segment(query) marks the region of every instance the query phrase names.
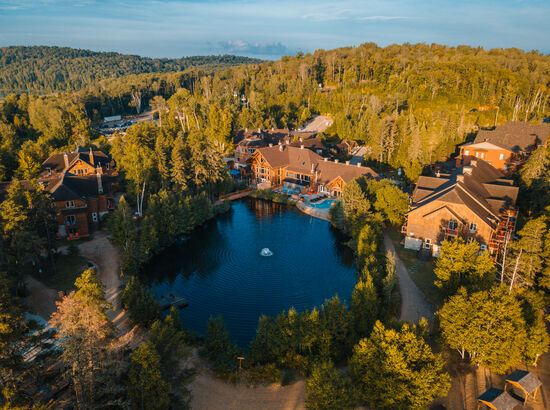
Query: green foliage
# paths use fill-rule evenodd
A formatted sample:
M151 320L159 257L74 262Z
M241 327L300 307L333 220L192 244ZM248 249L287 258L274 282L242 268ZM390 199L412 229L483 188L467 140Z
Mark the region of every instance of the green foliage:
M218 316L215 318L210 318L207 325L206 338L203 352L205 356L213 362L215 371L218 377L231 379L237 370L237 358L240 353L236 345L230 340L229 335L222 317Z
M170 407L170 385L163 379L160 368L160 356L151 344L145 343L140 346L132 353L128 378L128 393L132 404L132 408L145 410L146 409L165 409Z
M0 83L0 95L12 92L29 92L48 93L56 91L76 91L90 85L96 84L100 80L132 74L178 71L182 71L192 67L198 67L208 70L248 63L256 63L261 61L253 58L228 55L218 56L196 56L173 59L154 59L132 55L128 55L111 52L99 52L63 47L31 46L33 47L11 46L0 48L0 69L3 73ZM41 76L35 73L41 71Z
M352 338L352 318L351 314L337 297L326 301L320 309L307 310L299 313L294 309L282 313L275 318L266 316L260 317L255 339L250 343L249 356L251 363L264 365L274 363L281 368L292 369L306 374L310 371L313 364L325 361L339 361L344 359L349 355Z
M351 409L356 407L356 402L354 398L354 392L349 379L338 371L331 362L326 362L315 366L312 371L306 382L306 408L314 410Z
M76 279L75 284L77 290L74 297L79 300L84 306L97 307L103 314L106 310L112 308L105 298L104 287L99 278L97 277L95 269L87 269Z
M24 361L29 348L33 347L39 351L50 347L49 340L52 336L52 332L44 332L41 327L34 321L25 319L22 301L13 295L14 283L6 274L0 271L0 378L3 382L0 391L0 406L7 408L14 408L25 403L23 391L26 378L31 374L41 357L34 362ZM45 356L44 351L39 356Z
M149 332L149 338L148 342L154 347L159 356L159 364L162 377L170 386L170 401L172 405L178 408L188 408L190 399L190 392L186 386L191 380L194 375L194 370L189 368L183 368L174 364L181 362L190 356L191 352L186 343L187 339L187 335L181 323L177 309L173 308L163 321L157 320L153 323Z
M354 353L350 361L350 371L353 382L358 392L361 402L367 404L372 408L381 409L408 408L413 409L422 409L429 405L435 398L445 396L450 386L450 377L443 369L443 359L438 355L433 353L423 338L416 334L415 328L410 328L407 324L403 325L400 331L385 328L381 323L377 322L369 338L362 339L354 348Z
M259 199L268 200L276 203L287 204L293 204L294 202L290 200L286 194L278 193L270 189L265 189L261 190L257 190L250 192L249 196Z
M478 243L474 241L470 243L465 243L463 239L459 237L451 241L444 241L441 248L441 257L437 259L436 266L434 272L438 279L435 284L442 289L445 295L449 296L455 294L458 289L463 286L472 291L480 290L489 288L495 279L496 275L496 268L488 253L489 252L480 252Z
M374 324L378 319L380 311L380 301L375 287L372 278L368 272L365 272L362 277L356 284L351 297L350 307L353 318L354 326L354 331L357 339L367 337L370 333Z
M519 301L514 297L508 294L505 287L498 287L490 290L478 292L468 295L464 289L449 299L438 313L441 325L442 336L450 348L458 350L463 358L467 352L471 361L488 367L499 374L503 374L511 367L521 362L524 356L533 357L534 352L541 353L547 350L548 340L539 336L527 343L527 327ZM531 328L534 334L541 329Z
M545 208L550 206L550 201L547 194L550 188L550 147L541 146L534 151L520 170L520 180L522 187L522 194L517 198L521 209L525 209L530 214L537 216L543 213Z
M142 325L147 327L149 326L160 317L160 306L149 290L141 283L137 277L133 276L132 275L121 296L121 303L124 309L128 311L130 319L132 323Z

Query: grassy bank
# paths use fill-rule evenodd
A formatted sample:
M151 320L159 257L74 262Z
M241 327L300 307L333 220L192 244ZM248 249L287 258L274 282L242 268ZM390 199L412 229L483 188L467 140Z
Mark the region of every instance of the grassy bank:
M267 200L277 203L289 205L295 205L295 201L290 200L286 194L277 193L271 189L266 189L262 190L257 190L250 192L249 196L253 198Z

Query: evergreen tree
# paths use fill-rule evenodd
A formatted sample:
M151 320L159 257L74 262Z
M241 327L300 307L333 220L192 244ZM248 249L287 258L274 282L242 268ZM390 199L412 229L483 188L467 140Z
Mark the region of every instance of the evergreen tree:
M145 326L149 326L160 317L160 306L149 290L141 283L137 277L132 276L129 281L124 290L121 297L121 303L124 309L128 311L130 320L134 323Z
M353 390L350 381L337 370L331 362L326 362L315 366L306 381L306 408L314 410L349 409L355 408L356 404L354 397Z
M128 393L132 404L132 408L145 410L152 409L157 409L161 410L169 408L171 403L169 395L170 391L170 387L168 383L163 380L160 368L160 358L155 348L148 343L140 346L132 353L128 378Z
M372 278L368 272L366 272L361 279L359 279L354 288L351 299L350 306L354 324L354 330L357 338L367 337L378 317L380 302Z
M446 395L450 385L450 376L442 370L444 362L440 356L433 353L425 341L415 333L414 329L405 324L400 331L386 328L378 321L374 327L370 337L360 340L354 349L354 353L350 361L350 371L353 382L357 389L362 402L368 404L371 408L384 409L406 408L411 409L423 409L435 399Z

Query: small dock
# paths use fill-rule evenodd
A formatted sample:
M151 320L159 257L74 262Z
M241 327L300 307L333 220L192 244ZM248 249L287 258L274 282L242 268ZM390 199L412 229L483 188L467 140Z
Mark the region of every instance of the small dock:
M167 310L173 307L178 309L183 308L188 306L188 302L184 298L179 295L172 293L168 293L168 294L161 296L159 300L159 303L162 310Z
M254 190L250 187L247 188L239 191L236 191L225 195L221 195L218 200L217 203L227 200L230 201L240 199L246 197Z

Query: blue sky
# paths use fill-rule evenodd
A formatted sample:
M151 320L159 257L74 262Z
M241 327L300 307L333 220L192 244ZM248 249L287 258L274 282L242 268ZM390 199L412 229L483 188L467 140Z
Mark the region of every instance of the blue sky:
M136 54L153 57L179 57L183 56L227 53L275 59L283 55L294 55L297 51L312 52L318 48L328 49L345 46L351 46L371 41L383 46L395 43L437 43L449 45L464 44L489 48L498 47L515 47L527 50L535 49L546 54L550 53L550 0L454 0L328 0L306 1L272 0L184 0L0 0L0 46L13 45L55 45Z

